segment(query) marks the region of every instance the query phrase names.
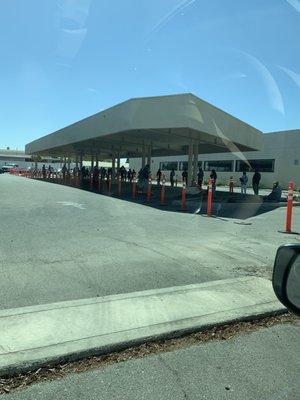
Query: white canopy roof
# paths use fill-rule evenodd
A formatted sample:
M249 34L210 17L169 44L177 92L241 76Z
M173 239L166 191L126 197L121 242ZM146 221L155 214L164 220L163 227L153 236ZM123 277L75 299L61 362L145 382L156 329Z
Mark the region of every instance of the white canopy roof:
M121 157L140 157L144 146L151 146L152 156L159 156L187 154L188 145L192 142L199 145L199 154L207 153L260 150L262 146L262 132L191 94L174 95L131 99L82 120L32 142L26 145L26 154L35 154L57 156L72 156L76 154L81 154L87 157L97 153L100 159L117 154Z

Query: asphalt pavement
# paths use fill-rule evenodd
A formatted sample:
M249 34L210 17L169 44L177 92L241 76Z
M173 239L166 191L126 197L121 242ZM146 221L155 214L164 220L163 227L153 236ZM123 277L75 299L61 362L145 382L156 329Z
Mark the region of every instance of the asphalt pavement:
M134 359L83 373L73 373L60 380L48 381L31 386L21 391L15 391L2 398L9 400L53 400L168 400L195 399L216 400L298 400L300 395L300 327L299 323L277 325L250 333L244 333L226 340L208 342L167 353L162 353L139 359Z
M0 178L1 202L0 215L1 221L0 244L0 308L3 309L138 291L191 284L251 275L270 278L275 252L280 244L295 240L299 237L280 234L277 230L283 228L285 219L285 209L281 208L241 222L222 218L208 218L198 215L164 211L134 203L69 187L3 174ZM294 228L300 230L300 206L294 209Z

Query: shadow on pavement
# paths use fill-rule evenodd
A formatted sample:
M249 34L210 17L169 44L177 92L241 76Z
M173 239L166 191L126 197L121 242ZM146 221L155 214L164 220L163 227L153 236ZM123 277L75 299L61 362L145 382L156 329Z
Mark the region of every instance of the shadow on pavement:
M120 196L118 183L113 183L111 189L111 193L109 193L108 186L106 181L98 183L92 189L89 181L82 181L78 187L70 183L54 179L49 180L43 179L38 180L69 186L99 194L150 207L166 211L205 215L207 208L207 190L194 194L187 193L186 198L186 207L184 211L181 206L181 187L175 187L165 186L165 203L162 205L160 201L160 188L156 185L152 185L151 200L147 201L147 190L137 190L135 199L132 195L132 184L128 182L122 182L121 192ZM213 196L213 200L212 215L216 217L240 219L242 220L265 213L286 205L286 203L269 203L263 201L263 196L257 196L249 194L245 195L238 193L231 193L217 190Z

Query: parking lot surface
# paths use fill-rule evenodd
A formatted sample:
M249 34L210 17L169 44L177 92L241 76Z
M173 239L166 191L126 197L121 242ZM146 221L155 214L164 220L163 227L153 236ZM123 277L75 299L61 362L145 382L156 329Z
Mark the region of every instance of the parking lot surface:
M1 203L0 213L1 221L0 244L0 309L122 293L196 283L248 275L256 275L269 278L277 246L283 243L299 240L298 235L284 235L277 232L284 227L285 207L243 221L221 218L209 218L199 215L169 212L64 186L3 174L0 177ZM300 206L294 209L295 230L300 230Z

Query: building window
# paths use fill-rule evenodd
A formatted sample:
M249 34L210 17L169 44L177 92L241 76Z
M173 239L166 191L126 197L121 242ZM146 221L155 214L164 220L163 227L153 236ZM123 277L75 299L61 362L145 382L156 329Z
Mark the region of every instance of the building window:
M171 171L172 169L177 170L178 168L178 163L177 161L173 161L171 162L160 162L159 166L161 170L167 171Z
M182 171L185 169L188 170L188 161L180 161L179 164L179 170ZM202 167L202 161L198 161L198 168Z
M188 162L186 161L180 161L179 164L179 170L182 171L185 169L187 170L188 168Z
M295 159L297 160L294 160L294 165L299 165L299 159Z
M258 160L248 160L248 163L244 161L240 160L236 160L236 170L237 172L241 172L245 171L248 172L252 172L256 170L256 169L261 172L274 172L275 163L275 159L262 159Z
M220 172L226 172L233 171L233 161L229 161L226 160L222 161L205 161L204 164L204 170L206 171L210 171L213 169Z

